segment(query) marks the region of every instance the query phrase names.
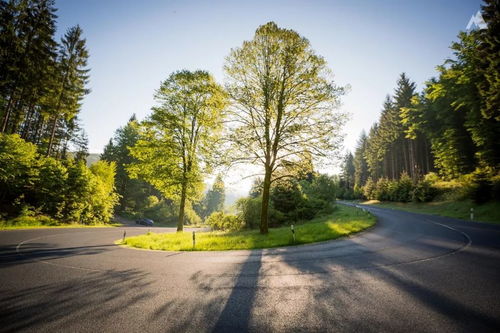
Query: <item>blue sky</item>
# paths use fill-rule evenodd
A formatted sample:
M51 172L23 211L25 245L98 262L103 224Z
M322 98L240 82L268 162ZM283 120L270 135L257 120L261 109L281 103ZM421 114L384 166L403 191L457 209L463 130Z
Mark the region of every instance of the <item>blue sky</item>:
M85 99L80 117L89 137L89 150L98 154L117 128L125 123L134 112L142 120L154 104L153 93L171 72L181 69L204 69L210 71L222 84L224 77L222 66L231 48L239 46L245 40L251 39L257 26L273 20L280 26L293 29L310 40L313 48L327 60L339 85L350 84L351 90L343 99L342 109L350 113L351 118L346 127L345 148L352 150L362 129L368 130L378 117L385 95L392 92L399 73L405 72L421 87L426 80L435 75L435 66L451 55L449 46L460 30L464 30L470 18L480 7L480 0L391 1L259 1L192 1L64 0L55 2L58 9L58 34L62 34L70 26L78 24L83 28L90 54L89 64L91 77L89 86L92 91Z

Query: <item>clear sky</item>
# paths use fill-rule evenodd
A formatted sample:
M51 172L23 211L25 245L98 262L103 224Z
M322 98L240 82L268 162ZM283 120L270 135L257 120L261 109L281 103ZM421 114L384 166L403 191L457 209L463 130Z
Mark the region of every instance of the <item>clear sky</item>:
M369 1L316 1L312 0L288 1L259 0L243 1L117 0L62 0L55 2L58 9L58 34L62 34L69 27L78 24L82 27L89 51L90 83L91 92L85 99L80 117L89 137L89 152L100 153L117 128L124 125L134 112L140 120L145 117L154 103L153 93L171 72L181 69L202 69L210 71L222 84L224 77L222 67L230 49L241 45L243 41L251 39L257 27L269 21L274 21L280 26L293 29L310 40L313 48L327 60L339 85L351 85L351 90L343 99L342 108L352 115L346 127L345 148L352 151L361 130L368 130L377 119L385 96L393 91L398 75L405 71L421 87L426 80L435 75L435 66L451 55L449 46L460 30L464 30L470 18L480 7L480 0L446 0L412 1L393 0Z

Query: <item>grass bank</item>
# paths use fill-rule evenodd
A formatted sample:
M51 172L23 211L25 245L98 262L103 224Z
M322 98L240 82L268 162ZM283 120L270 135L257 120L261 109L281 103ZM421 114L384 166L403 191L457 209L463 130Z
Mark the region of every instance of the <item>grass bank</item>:
M330 215L312 220L295 226L296 239L294 243L290 227L270 228L268 235L261 235L258 230L249 230L234 232L202 232L196 233L196 245L193 249L192 233L188 232L178 233L150 233L138 236L127 238L124 243L117 241L117 243L133 247L145 249L176 251L191 251L195 250L202 251L234 250L268 248L310 243L333 239L355 233L374 225L375 221L375 216L356 208L338 205L334 213Z
M74 223L64 223L53 219L47 216L23 216L8 220L0 220L0 230L30 229L43 228L86 228L93 227L91 228L102 227L113 227L120 226L120 223L114 223L86 225L82 224Z
M374 205L387 208L398 209L412 212L430 214L469 220L470 218L470 209L474 208L474 220L479 221L500 224L500 203L492 201L481 205L475 204L471 200L459 201L445 201L421 203L409 202L411 203L387 202L381 202L377 200L369 200L371 201L362 202L360 203Z

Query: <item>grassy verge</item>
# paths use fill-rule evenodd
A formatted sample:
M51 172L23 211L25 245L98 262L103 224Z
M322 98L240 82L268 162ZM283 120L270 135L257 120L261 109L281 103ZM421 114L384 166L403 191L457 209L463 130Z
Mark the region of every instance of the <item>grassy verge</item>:
M397 209L413 212L430 214L469 220L470 218L470 209L474 207L474 220L498 224L500 224L500 202L490 202L480 205L478 205L469 200L461 201L446 201L422 203L416 203L382 202L375 200L371 200L361 203L376 205L381 207Z
M114 227L122 225L117 223L115 223L88 225L73 223L64 223L53 219L47 216L22 216L6 221L0 220L0 230L30 229L43 228L86 228L93 227L91 228L102 227Z
M294 244L290 227L271 228L268 235L261 235L258 230L249 230L234 232L204 232L196 233L196 245L193 249L192 234L188 232L178 233L153 233L127 238L123 244L129 246L138 248L158 250L181 251L204 250L202 251L233 250L267 248L310 243L333 239L355 233L374 225L375 217L357 208L339 205L332 215L312 220L306 223L295 226L296 240ZM122 244L121 240L116 243Z

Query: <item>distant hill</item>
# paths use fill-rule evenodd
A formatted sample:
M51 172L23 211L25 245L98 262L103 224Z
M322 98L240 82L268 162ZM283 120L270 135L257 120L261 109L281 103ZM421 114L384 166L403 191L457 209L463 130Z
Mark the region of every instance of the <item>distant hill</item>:
M100 154L92 153L90 154L89 154L86 160L86 161L87 166L90 166L95 163L99 161L100 159Z
M100 154L92 153L90 153L87 158L86 161L87 166L90 166L95 163L99 161L100 159ZM69 152L68 155L69 158L74 157L74 153L73 152Z

